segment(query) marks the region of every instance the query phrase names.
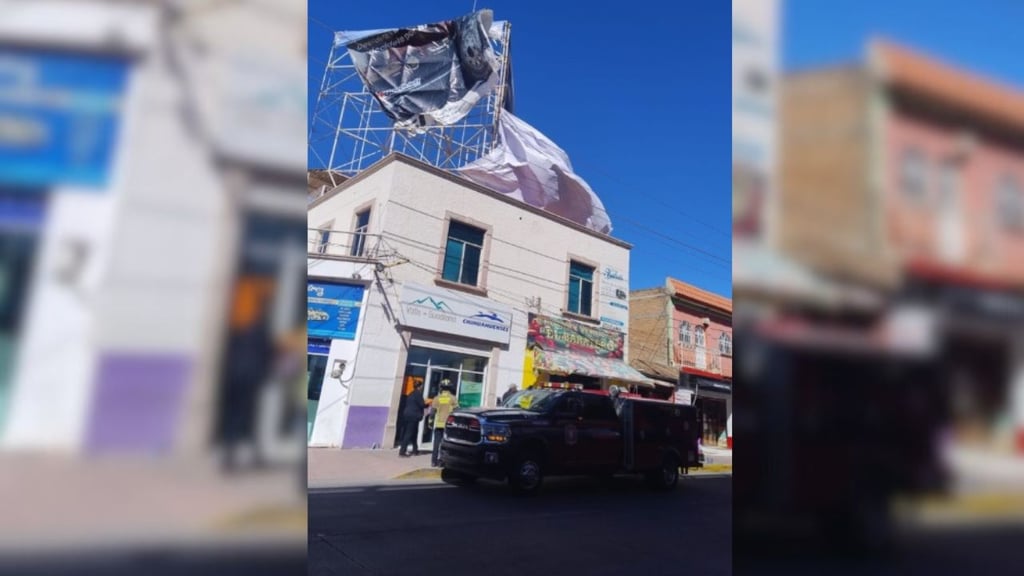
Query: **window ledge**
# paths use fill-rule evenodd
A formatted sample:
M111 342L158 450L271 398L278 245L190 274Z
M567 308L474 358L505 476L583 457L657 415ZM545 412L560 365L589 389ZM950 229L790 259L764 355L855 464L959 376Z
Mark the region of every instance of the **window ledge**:
M434 281L437 286L448 288L476 295L484 297L488 297L488 293L486 289L478 286L473 286L450 281L444 279L440 277L435 277Z
M600 326L600 319L563 310L562 311L562 316L566 318L579 321L585 323L596 325Z

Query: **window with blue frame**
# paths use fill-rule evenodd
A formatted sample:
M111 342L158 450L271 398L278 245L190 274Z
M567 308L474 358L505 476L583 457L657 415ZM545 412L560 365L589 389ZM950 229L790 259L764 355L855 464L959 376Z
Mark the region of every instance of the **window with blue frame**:
M450 222L443 265L442 278L448 281L471 286L477 286L484 241L485 231L481 229L453 220Z
M365 210L357 213L355 220L355 227L353 240L350 255L356 257L361 257L365 256L365 242L369 227L370 215L370 209Z
M595 268L575 261L570 261L569 288L568 311L572 313L587 316L592 316L593 284Z

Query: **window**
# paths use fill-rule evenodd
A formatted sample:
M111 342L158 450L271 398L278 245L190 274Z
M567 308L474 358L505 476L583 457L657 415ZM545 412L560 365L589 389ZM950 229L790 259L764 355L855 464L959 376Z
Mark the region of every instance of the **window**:
M997 208L1000 221L1004 227L1014 230L1024 230L1024 197L1017 181L1014 177L1007 175L1000 180L997 191Z
M572 313L584 316L592 316L593 281L595 268L575 261L570 261L569 284L568 311Z
M925 201L927 189L926 183L927 179L926 161L922 152L914 147L905 151L902 158L900 180L903 193L909 199L916 202Z
M593 421L615 421L617 417L614 407L608 397L589 394L583 394L583 417L588 420Z
M729 334L723 332L719 338L719 351L722 355L731 356L732 354L732 347L731 338Z
M356 214L355 221L355 226L350 256L361 257L365 255L365 242L369 227L370 215L370 210L366 209Z
M691 346L691 328L690 323L686 321L681 321L679 329L679 341L682 345L687 346Z
M697 347L704 348L706 344L705 335L705 329L703 326L697 325L694 331L695 335L695 344Z
M330 234L329 225L324 225L319 231L319 237L316 249L316 252L320 254L325 254L330 244Z
M473 286L477 285L484 240L485 231L456 221L450 221L442 274L443 279L452 282Z

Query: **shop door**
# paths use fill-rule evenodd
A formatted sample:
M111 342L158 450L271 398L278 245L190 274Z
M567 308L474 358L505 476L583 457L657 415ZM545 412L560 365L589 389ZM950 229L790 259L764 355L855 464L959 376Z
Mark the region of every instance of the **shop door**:
M328 356L325 354L319 354L311 351L307 357L307 444L311 439L312 433L315 423L324 377L326 373Z
M957 264L963 262L965 255L965 245L964 222L960 194L960 173L959 166L952 162L944 162L941 167L939 186L940 218L939 224L940 230L941 253L944 259L951 264Z
M461 385L460 370L431 366L427 370L424 388L424 400L430 400L440 394L442 383L447 379L452 387L452 392L458 399ZM428 415L421 419L418 438L421 445L432 445L434 429L434 415Z
M706 351L706 342L705 331L702 326L698 326L695 331L695 364L697 369L705 370L707 366Z

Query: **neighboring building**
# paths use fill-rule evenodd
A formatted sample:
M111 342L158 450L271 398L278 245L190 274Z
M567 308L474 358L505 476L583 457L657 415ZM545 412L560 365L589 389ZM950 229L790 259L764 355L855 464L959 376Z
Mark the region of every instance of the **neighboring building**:
M878 310L866 331L891 347L935 354L949 379L959 422L973 430L1007 439L1015 426L1019 447L1024 450L1024 336L1019 329L1024 319L1024 150L1024 92L887 42L873 42L863 64L793 73L785 81L782 120L782 246L786 252L830 277L873 290L891 302L890 311ZM1018 402L1015 413L1006 407Z
M629 328L627 296L630 245L420 162L394 153L318 198L309 208L309 247L310 445L360 448L394 446L400 425L398 417L415 380L424 381L426 396L433 397L444 379L451 382L462 406L493 406L513 383L519 387L563 382L593 386L649 384L648 379L626 365L625 334ZM420 421L420 440L430 440Z
M705 444L732 446L731 418L732 414L733 343L732 300L668 277L664 287L631 291L630 296L630 332L631 366L652 378L663 380L666 374L674 374L677 388L675 398L676 402L697 405L702 417Z
M10 290L0 287L0 442L5 449L87 453L201 453L220 438L218 423L239 406L222 392L227 378L248 379L248 396L255 395L250 365L237 375L240 359L268 357L268 346L253 346L253 331L302 322L299 297L289 319L281 315L261 324L282 275L282 256L291 241L301 259L305 215L300 182L305 165L305 99L303 34L290 34L296 23L281 23L288 10L227 6L177 13L175 42L167 44L165 34L172 11L155 3L12 1L0 26L0 57L14 81L0 88L0 113L12 122L57 135L41 146L29 140L0 167L0 251L13 255L0 261L0 286L12 279ZM18 94L57 94L28 106L6 104ZM244 33L225 23L241 15L247 18ZM301 282L301 267L288 279Z

